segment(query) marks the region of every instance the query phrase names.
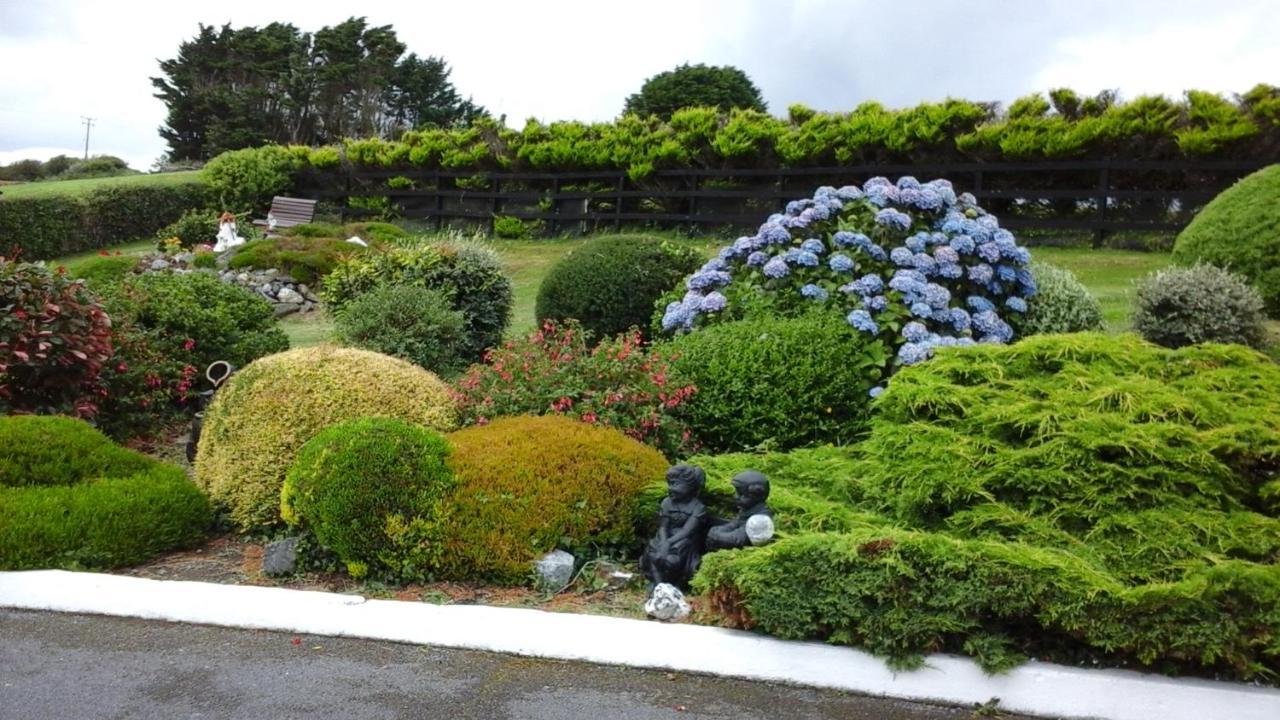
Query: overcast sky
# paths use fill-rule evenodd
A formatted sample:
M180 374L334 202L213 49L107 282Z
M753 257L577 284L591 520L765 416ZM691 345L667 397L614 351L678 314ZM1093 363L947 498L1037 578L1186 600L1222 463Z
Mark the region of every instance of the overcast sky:
M752 77L777 115L797 101L822 110L847 110L871 98L895 107L950 97L1006 102L1027 93L1065 85L1086 93L1116 87L1125 98L1150 92L1176 96L1188 88L1239 94L1260 81L1280 85L1280 0L912 0L904 3L881 0L650 0L646 2L490 0L483 2L432 1L222 0L214 2L63 0L0 0L0 162L83 152L82 115L96 117L89 151L119 155L144 170L166 149L156 131L166 115L150 84L160 58L174 57L179 43L196 35L198 23L241 26L288 20L310 31L362 14L373 24L391 24L410 51L446 59L458 90L519 127L525 118L607 120L617 115L626 99L647 77L685 62L736 65Z

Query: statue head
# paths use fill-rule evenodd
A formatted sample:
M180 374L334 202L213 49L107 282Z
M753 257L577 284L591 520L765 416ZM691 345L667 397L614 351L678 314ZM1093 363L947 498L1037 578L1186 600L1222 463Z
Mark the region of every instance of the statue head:
M753 470L746 470L734 476L731 482L735 489L735 503L742 510L764 502L768 498L770 491L769 481L763 473Z
M705 472L697 466L686 464L677 464L669 469L666 475L669 496L674 500L685 501L695 498L701 490L705 483Z

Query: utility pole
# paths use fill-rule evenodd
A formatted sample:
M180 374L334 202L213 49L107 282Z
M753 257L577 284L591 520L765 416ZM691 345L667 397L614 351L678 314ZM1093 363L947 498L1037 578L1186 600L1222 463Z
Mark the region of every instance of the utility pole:
M84 158L86 161L88 158L89 144L90 130L96 119L90 117L82 116L82 124L84 124L86 128Z

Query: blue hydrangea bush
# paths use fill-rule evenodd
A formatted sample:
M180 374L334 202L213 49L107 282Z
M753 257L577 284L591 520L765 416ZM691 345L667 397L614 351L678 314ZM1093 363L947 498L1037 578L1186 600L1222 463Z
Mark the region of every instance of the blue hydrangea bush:
M1027 298L1036 293L1029 252L967 193L957 195L949 181L940 179L922 183L907 175L894 183L883 177L870 178L862 187L819 187L813 198L789 202L783 213L772 215L753 236L739 238L686 279L687 293L666 305L660 323L666 333L688 332L711 323L744 317L765 308L770 313L797 315L818 308L837 312L855 329L883 340L896 352L896 365L913 365L931 357L936 347L1010 342L1015 334L1007 318L1028 312Z

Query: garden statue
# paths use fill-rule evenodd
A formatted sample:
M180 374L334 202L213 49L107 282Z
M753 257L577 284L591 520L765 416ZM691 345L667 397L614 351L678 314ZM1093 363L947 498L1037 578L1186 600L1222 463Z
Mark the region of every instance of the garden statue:
M670 468L666 475L668 494L660 505L657 534L648 544L640 560L641 568L653 588L664 583L680 588L686 587L700 565L708 519L707 509L698 496L705 482L705 472L696 466L680 464Z
M237 235L236 221L235 216L228 212L224 212L219 219L219 229L217 235L217 241L214 247L215 252L222 252L245 243L245 239Z
M705 546L707 551L738 548L762 544L772 538L774 529L771 511L766 503L770 490L769 481L764 474L754 470L747 470L733 477L732 482L735 489L735 503L740 512L733 520L713 520L707 535Z
M196 411L186 448L186 455L189 462L194 462L202 429L202 423L204 411L208 406L217 390L222 386L236 369L228 362L219 360L209 365L206 371L206 377L212 385L212 389L202 392L197 396L196 405Z

